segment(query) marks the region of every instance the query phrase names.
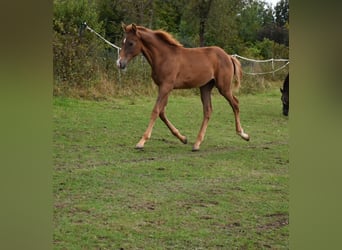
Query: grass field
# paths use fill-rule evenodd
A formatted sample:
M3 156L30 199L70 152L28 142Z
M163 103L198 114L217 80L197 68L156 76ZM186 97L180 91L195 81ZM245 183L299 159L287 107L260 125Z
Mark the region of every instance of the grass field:
M54 196L54 249L289 249L289 119L282 115L279 88L275 86L264 93L252 95L239 95L242 127L252 137L248 143L236 135L232 110L223 97L216 93L213 97L213 112L204 141L199 152L191 151L202 120L202 110L200 98L194 94L188 96L172 95L167 106L168 117L181 133L187 136L189 143L185 145L172 135L161 121L157 120L152 136L142 151L133 149L146 128L155 97L122 98L98 102L54 97L54 138L53 142L54 158L53 186Z

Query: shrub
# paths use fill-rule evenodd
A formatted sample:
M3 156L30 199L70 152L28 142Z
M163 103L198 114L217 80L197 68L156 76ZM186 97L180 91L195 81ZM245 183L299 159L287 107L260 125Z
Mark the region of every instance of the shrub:
M65 1L62 0L54 2L53 36L53 66L55 84L59 84L66 81L70 86L92 85L99 76L100 69L105 62L99 58L99 54L103 53L104 47L103 43L100 43L94 35L88 32L84 32L80 37L80 28L82 23L86 21L93 27L100 32L103 31L101 23L98 20L97 12L92 10L95 8L95 3L91 1L85 1L69 0Z

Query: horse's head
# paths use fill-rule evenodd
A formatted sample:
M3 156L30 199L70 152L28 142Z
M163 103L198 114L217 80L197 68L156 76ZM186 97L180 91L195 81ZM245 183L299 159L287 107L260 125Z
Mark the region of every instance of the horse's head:
M142 43L139 37L138 31L137 30L137 26L134 24L128 25L122 24L122 27L125 33L125 36L122 43L122 47L119 54L119 58L117 61L117 65L120 69L124 69L127 65L129 61L140 53L142 48Z

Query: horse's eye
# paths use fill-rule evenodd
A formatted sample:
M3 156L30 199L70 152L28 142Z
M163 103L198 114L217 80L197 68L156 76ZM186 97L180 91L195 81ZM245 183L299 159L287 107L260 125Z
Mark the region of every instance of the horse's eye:
M132 47L133 46L133 42L128 42L128 46Z

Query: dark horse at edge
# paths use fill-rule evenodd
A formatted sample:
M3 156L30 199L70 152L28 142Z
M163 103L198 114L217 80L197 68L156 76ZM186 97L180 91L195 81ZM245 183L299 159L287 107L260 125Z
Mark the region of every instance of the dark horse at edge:
M282 95L281 98L282 103L283 107L282 109L283 113L283 115L288 116L289 112L289 73L288 73L285 79L283 84L283 88L280 88L280 91Z
M250 137L243 129L240 122L239 109L239 101L232 93L234 88L239 88L242 75L242 71L240 63L236 58L229 55L222 49L217 47L185 48L167 32L160 30L155 31L144 27L133 24L129 25L122 24L124 32L124 37L117 64L120 69L124 69L130 60L139 54L142 53L152 68L152 78L158 87L158 96L150 117L150 121L146 130L139 142L135 145L137 149L143 149L145 143L151 136L155 122L158 117L164 122L174 136L176 136L182 143L187 144L187 138L168 120L165 110L170 92L174 89L200 88L201 99L203 107L203 121L196 140L193 146L193 151L198 151L204 138L205 134L212 111L211 96L211 92L214 86L218 89L221 95L224 96L232 108L234 114L236 131L239 136L248 142ZM234 75L236 80L233 84Z

